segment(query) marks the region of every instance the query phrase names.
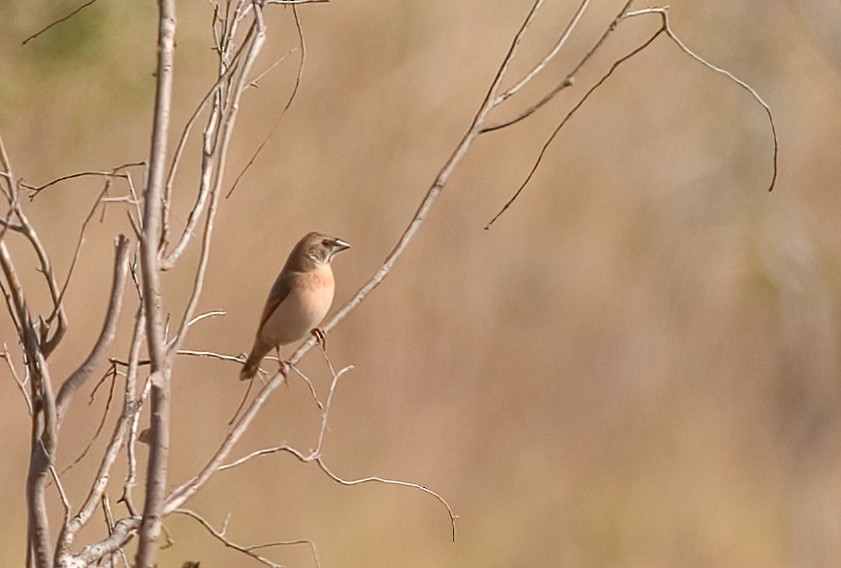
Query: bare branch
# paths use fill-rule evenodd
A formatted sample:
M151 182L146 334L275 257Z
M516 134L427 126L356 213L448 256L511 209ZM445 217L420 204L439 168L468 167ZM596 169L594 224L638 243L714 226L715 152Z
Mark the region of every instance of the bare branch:
M214 170L217 159L223 167L228 134L219 131L219 127L225 117L238 111L230 95L235 92L237 101L243 85L236 88L231 86L233 76L239 69L244 56L248 68L256 55L254 37L255 32L259 31L261 36L264 28L256 22L249 28L241 45L236 50L234 44L243 3L239 2L233 16L226 16L224 21L218 18L218 9L214 11L213 27L215 32L217 23L222 23L223 30L216 35L216 49L219 54L219 78L201 101L185 126L174 155L165 188L163 226L161 244L164 248L168 237L170 197L173 181L189 134L197 118L212 98L213 106L203 134L203 140L200 184L195 203L188 216L187 222L177 242L169 254L163 255L160 261L161 270L170 270L185 250L195 232L204 209L208 201L214 181ZM262 42L261 38L256 46L258 51ZM217 185L221 183L217 173Z
M3 178L7 180L8 186L8 192L4 191L8 200L12 205L17 202L18 186L18 182L14 174L9 157L2 138L0 136L0 166L2 166L3 170L0 174Z
M455 541L456 535L456 523L457 517L448 502L438 493L422 485L414 483L373 476L350 480L342 478L334 473L327 467L322 458L318 457L315 461L324 473L329 477L341 485L350 486L368 483L378 483L413 488L432 496L437 500L446 508L451 524L453 541Z
M344 479L333 472L324 462L322 457L304 453L288 445L276 446L278 447L267 448L254 452L240 459L220 467L219 471L234 468L252 459L277 453L289 453L303 463L315 462L324 473L334 481L342 485L349 486L371 483L377 483L407 487L415 489L432 496L446 509L450 520L453 540L456 536L456 524L457 516L445 498L433 490L420 484L376 476L372 476L356 479Z
M317 407L320 411L324 411L324 406L318 397L318 396L313 383L298 367L294 365L290 365L290 367L295 373L298 377L302 379L307 386L311 396L313 399Z
M306 57L306 45L304 33L296 7L293 5L292 10L298 35L299 47L301 55L294 85L291 93L286 103L268 133L261 142L247 163L236 177L225 197L227 200L233 194L242 179L255 162L275 132L279 127L288 110L291 106L298 92L302 79ZM285 58L285 56L273 65L266 71L250 82L249 85L253 85Z
M134 404L133 385L127 380L123 409L115 427L110 441L105 451L93 483L87 497L76 515L66 522L59 537L56 555L56 563L61 565L64 558L68 555L73 542L80 529L88 523L102 499L110 479L110 471L117 458L122 447L130 424L135 414L139 412L139 407Z
M623 19L654 14L661 18L661 27L641 45L613 63L609 70L597 83L593 85L563 119L547 140L525 179L512 196L484 228L489 229L507 210L519 196L528 184L537 170L548 148L561 130L594 92L612 75L617 68L652 44L656 38L663 34L667 35L684 53L707 68L724 76L746 90L763 109L768 118L773 140L773 171L768 191L773 191L778 173L778 137L773 115L769 106L752 87L726 70L711 64L686 46L674 33L670 26L667 8L649 8L633 11L626 11L632 2L628 2L608 30L567 78L568 81L603 42ZM483 132L503 128L527 117L552 96L557 91L553 91L548 97L516 118L500 124L485 128Z
M46 358L54 351L63 338L67 330L68 322L61 295L50 260L45 248L33 226L19 206L15 212L23 229L22 233L29 241L40 263L40 271L46 282L53 304L53 312L44 323L44 329L42 329L41 350ZM57 327L52 336L48 335L53 322L57 317Z
M560 92L574 85L577 74L584 66L600 49L604 44L609 36L616 30L619 23L626 14L634 0L627 0L617 15L605 31L577 64L556 87L551 90L539 101L515 117L502 122L483 127L482 133L490 132L502 129L517 123L527 118L550 101ZM571 32L575 26L571 21L564 35ZM539 65L536 69L542 69ZM505 100L501 98L500 103Z
M501 104L507 99L515 94L538 75L555 57L569 38L581 19L591 0L583 0L552 49L547 53L539 63L534 66L530 72L514 85L494 100L494 106Z
M513 195L487 224L484 229L489 230L494 223L510 208L531 180L539 167L549 147L560 131L587 100L613 73L621 65L649 46L665 30L659 29L642 44L621 58L614 62L606 74L602 76L600 80L592 86L578 102L566 115L552 133L549 138L544 144L537 158L525 179L518 188Z
M685 45L675 34L671 28L667 9L663 8L658 10L650 10L660 14L663 20L663 28L668 37L687 55L705 67L724 76L748 92L751 96L763 109L767 116L771 130L773 141L773 169L770 183L768 189L769 192L773 190L775 186L778 173L778 152L779 148L778 137L774 118L769 105L763 99L754 88L735 76L730 72L711 63L697 54Z
M187 326L191 327L202 320L207 318L219 316L223 316L227 315L225 311L219 310L213 310L198 315L193 318L187 322Z
M7 310L17 331L22 343L25 332L25 321L21 321L21 312L26 313L26 310L21 310L18 302L16 298L16 288L10 283L0 280L0 290L3 294L7 306ZM0 263L3 267L4 275L8 268L16 277L13 265L3 242L0 240Z
M11 375L22 395L26 404L29 415L33 416L33 409L31 400L26 390L26 381L20 379L19 375L11 359L11 355L5 342L3 344L3 350L0 354L0 357L5 360Z
M305 544L309 546L312 552L317 566L320 566L319 558L316 547L311 541L302 539L287 541L278 541L248 546L238 544L227 538L225 528L220 531L213 528L211 524L203 517L194 511L188 509L180 508L172 512L190 517L198 522L215 538L227 547L238 551L256 560L262 564L274 568L283 568L283 566L275 563L261 555L255 553L256 550L274 547Z
M65 334L67 327L67 317L60 298L60 294L48 255L34 228L20 206L18 182L14 175L8 153L0 137L0 161L9 183L9 193L7 197L10 203L10 209L20 221L19 232L27 238L39 261L40 270L46 281L54 307L53 315L45 322L41 330L41 334L39 350L46 359L57 346ZM17 283L14 287L9 281L11 298L15 306L13 314L17 316L19 334L26 324L27 316L23 316L24 296L22 287L14 274ZM9 269L14 273L10 258L1 239L0 244L3 249L2 253L5 273ZM58 325L50 338L51 323L54 317L58 317ZM7 223L3 230L8 227Z
M167 156L167 144L172 96L176 19L176 0L159 0L159 19L157 84L147 186L144 197L143 235L141 241L141 264L148 350L152 361L151 422L151 435L143 519L140 530L136 563L139 568L152 568L155 564L161 527L162 509L166 488L169 445L169 369L167 365L163 333L158 250L161 233L162 202Z
M26 485L27 509L29 517L28 532L28 559L39 568L48 568L52 566L52 548L50 536L50 527L45 493L48 475L54 473L53 466L57 435L55 403L48 366L37 339L29 333L25 342L32 377L30 384L34 407L33 424L29 468ZM30 321L28 328L33 328Z
M286 445L262 449L251 453L230 463L219 466L217 471L222 471L235 468L255 458L282 452L291 454L303 463L316 462L322 470L332 479L340 484L348 486L372 482L376 482L413 488L433 496L445 507L450 518L452 529L452 537L455 541L456 527L456 516L449 504L440 494L422 485L414 483L389 479L373 476L355 480L346 480L333 473L324 463L321 455L325 436L328 429L328 419L335 391L340 378L346 373L353 369L353 366L348 366L336 372L326 352L321 350L332 376L332 380L328 396L322 414L322 422L316 447L306 455L293 447Z
M228 148L238 112L239 102L245 86L248 74L265 40L265 30L262 20L262 8L255 4L255 17L249 32L248 46L241 69L232 89L231 99L221 126L218 154L218 161L203 233L199 264L194 279L192 292L173 340L168 347L168 355L171 360L183 342L190 321L198 303L203 287L205 274L210 252L215 216L218 205L219 195L224 176Z
M120 235L115 245L115 260L113 281L109 304L102 329L96 343L87 357L80 367L69 376L62 385L57 396L56 406L58 425L62 422L68 407L75 393L106 360L107 351L115 337L118 318L120 314L128 271L129 241L125 236Z
M31 318L28 311L23 287L4 241L0 241L0 263L6 282L3 289L7 299L7 303L10 307L9 311L14 317L20 338L21 343L26 350L27 338L29 334L34 336L35 332L31 323Z
M112 365L106 372L94 388L93 392L90 396L89 405L93 403L97 390L106 380L111 379L109 391L105 406L99 423L93 435L81 453L69 464L62 469L61 473L62 475L76 466L85 458L99 436L104 429L111 406L116 387L116 379L118 373L115 365Z
M171 492L167 499L164 512L169 513L179 508L207 482L220 467L236 443L248 429L251 423L274 390L283 383L283 377L281 373L277 373L261 390L228 432L218 448L211 458L197 474Z
M138 402L136 390L138 364L141 347L143 343L145 326L144 308L140 306L136 319L129 356L124 397L124 412L130 415L130 425L127 444L127 472L120 501L124 503L128 509L130 514L134 515L134 506L131 493L136 481L136 475L137 465L135 449L135 442L137 435L137 430L142 402L145 398L145 391Z
M120 165L109 171L99 171L93 170L78 172L61 176L39 186L34 186L21 181L20 185L28 191L31 200L38 196L42 191L65 181L86 177L105 177L106 179L117 178L122 178L128 180L130 177L128 173L122 173L122 170L132 167L141 166L145 166L145 162L132 162Z
M93 4L98 0L89 0L77 8L76 8L66 15L55 21L23 40L21 45L25 45L30 41L41 35L55 26L68 20L86 8Z
M177 355L184 355L196 357L201 357L214 358L220 360L226 361L241 365L244 362L245 358L241 356L235 356L209 351L201 351L185 349L181 349L177 351Z
M544 0L536 0L523 21L499 67L484 99L473 119L467 131L440 170L421 202L417 210L391 251L377 270L346 304L321 328L328 333L352 311L361 304L370 293L379 286L392 270L394 264L402 255L419 230L449 179L475 140L481 133L487 118L494 106L502 80L509 67L526 32L532 24L537 11ZM294 352L289 361L295 365L317 342L312 336Z
M329 412L332 406L333 397L340 378L346 373L354 369L353 365L348 365L336 373L332 363L323 347L319 345L322 354L330 372L332 377L331 383L327 398L322 411L322 422L316 447L311 454L315 456L320 456L322 451L325 436L328 429L328 422Z
M26 296L23 290L23 285L18 277L17 271L4 241L0 241L0 263L5 279L3 286L3 295L6 299L6 305L14 323L25 352L28 338L36 336L26 303Z
M216 82L202 99L184 127L173 157L165 187L161 242L162 248L167 244L171 203L171 192L177 170L190 133L196 121L210 100L214 99L214 105L204 135L200 185L195 204L190 211L186 225L172 251L159 261L162 270L170 270L186 248L194 232L208 199L213 168L214 144L218 123L221 119L221 109L219 101L219 90L235 71L244 46L242 46L233 59L232 64L222 71Z
M294 454L301 462L309 462L314 461L320 457L323 446L324 438L328 429L328 422L329 414L335 390L339 380L343 375L353 369L352 365L346 367L342 369L337 373L328 359L327 361L332 377L331 385L326 402L323 406L317 398L315 399L322 410L322 422L316 446L309 454L304 454L286 445L263 449L252 452L247 455L232 462L221 466L217 469L220 471L228 470L243 464L255 458L280 452L288 452ZM302 373L301 375L309 385L311 383ZM314 390L312 396L316 396ZM301 374L296 368L297 373Z
M116 521L108 538L101 541L84 547L81 553L74 557L74 561L78 562L83 566L87 566L94 565L103 558L117 552L123 548L134 535L140 523L139 517L128 517Z

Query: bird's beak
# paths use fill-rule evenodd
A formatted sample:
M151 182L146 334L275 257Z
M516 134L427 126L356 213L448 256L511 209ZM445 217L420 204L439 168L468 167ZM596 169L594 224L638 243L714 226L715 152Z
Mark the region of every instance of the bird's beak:
M350 248L352 246L342 239L336 238L333 242L333 250L334 254Z

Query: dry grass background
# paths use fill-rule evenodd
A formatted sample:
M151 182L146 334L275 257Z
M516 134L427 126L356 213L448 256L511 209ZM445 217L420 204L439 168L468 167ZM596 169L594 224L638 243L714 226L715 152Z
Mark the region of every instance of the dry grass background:
M446 514L432 499L411 490L373 485L345 489L290 458L276 455L220 475L190 504L219 526L230 511L229 536L244 543L308 537L318 544L323 566L828 567L841 564L841 401L839 396L841 165L841 54L821 30L841 23L841 12L828 3L749 0L672 1L673 27L694 50L751 83L772 104L782 138L778 188L768 195L771 145L763 112L744 92L683 56L665 39L624 67L567 127L528 190L491 232L480 230L519 183L557 119L612 60L657 26L656 20L625 23L572 89L527 123L482 138L458 171L414 245L384 285L329 337L335 364L357 366L338 392L324 459L347 478L375 474L422 483L444 494L460 516L458 540L451 544ZM341 303L377 268L466 126L530 1L482 0L407 2L338 0L300 8L309 48L301 92L266 151L221 212L202 307L229 312L196 327L186 347L234 353L247 350L265 294L293 242L311 228L336 233L355 246L335 262ZM76 4L7 0L0 7L0 127L19 174L35 184L69 172L141 160L148 150L153 85L155 14L153 2L100 2L23 49L19 40ZM215 447L243 390L230 363L182 360L175 369L172 484L185 480ZM95 338L105 306L113 233L129 229L116 206L91 230L68 299L71 333L54 357L55 369L71 369ZM24 488L28 438L25 408L5 369L1 379L0 546L3 565L21 565L25 539ZM181 1L176 66L175 125L187 118L212 74L208 3ZM87 180L56 187L28 207L62 273L99 184ZM276 395L238 451L288 441L308 450L315 442L319 419L300 381ZM246 97L233 145L231 174L244 163L279 112L294 82L296 53ZM177 544L160 554L161 567L199 558L208 567L253 565L217 544L190 520L174 517L166 523ZM88 409L80 397L62 432L59 466L70 462L89 440L105 404L102 392ZM622 2L597 2L544 84L562 77L613 16ZM514 77L551 41L576 4L565 0L547 8L518 61ZM297 44L290 10L270 9L268 53L279 57ZM195 253L164 280L168 310L181 308L190 284ZM177 187L181 223L192 200L198 169L196 145ZM65 476L77 503L94 463L89 459ZM310 552L300 546L272 553L288 566L312 566ZM313 352L304 365L322 391L329 375ZM16 343L8 318L0 320L2 341ZM38 281L32 260L18 262L30 283ZM539 94L533 88L518 97L524 107Z

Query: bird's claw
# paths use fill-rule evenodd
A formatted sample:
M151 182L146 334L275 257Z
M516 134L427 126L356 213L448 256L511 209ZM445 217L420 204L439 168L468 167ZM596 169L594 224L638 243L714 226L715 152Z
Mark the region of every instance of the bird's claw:
M327 344L327 337L325 332L320 328L315 328L310 332L315 339L317 344L319 344L326 352Z

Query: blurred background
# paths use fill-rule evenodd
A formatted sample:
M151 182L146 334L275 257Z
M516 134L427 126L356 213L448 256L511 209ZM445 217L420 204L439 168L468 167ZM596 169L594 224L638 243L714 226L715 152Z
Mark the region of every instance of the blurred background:
M569 89L527 122L480 138L458 169L417 238L382 286L329 336L329 351L335 366L355 365L337 391L323 458L337 474L350 478L375 475L420 483L441 493L459 514L457 542L451 543L448 515L435 500L414 490L373 484L344 488L287 455L270 456L217 476L188 504L220 528L229 513L228 537L243 544L305 538L316 542L322 566L825 567L841 565L841 287L841 111L841 6L828 0L672 0L673 29L693 50L751 84L773 108L780 136L780 176L770 195L772 143L765 113L743 90L686 57L664 38L618 71L559 135L529 187L490 232L481 229L517 188L556 123L610 64L657 28L657 17L625 21ZM262 155L220 210L201 309L228 312L196 325L184 347L234 354L248 350L267 293L291 246L310 229L334 233L354 246L335 261L338 306L369 278L392 247L443 163L465 131L531 1L481 0L408 2L335 0L299 8L308 48L301 91ZM18 176L35 185L65 174L147 159L154 87L156 8L153 2L101 1L22 48L21 40L76 7L79 2L4 0L0 6L0 129ZM190 477L216 448L243 391L236 364L183 358L173 376L172 486ZM113 235L131 231L119 204L90 228L67 300L71 331L51 360L58 379L79 365L100 329L110 282ZM299 54L292 10L273 5L268 11L269 40L255 71L288 57L244 97L230 155L228 186L269 130L292 90ZM23 564L29 419L22 399L5 367L1 370L0 548L4 566ZM215 77L210 3L180 1L173 131L182 125ZM63 278L82 223L102 184L89 177L52 188L27 206ZM278 390L234 455L286 442L308 451L316 442L320 418L301 380ZM568 46L541 80L512 99L493 119L516 115L569 72L618 12L622 1L594 2ZM165 523L176 545L159 553L161 567L199 559L204 567L257 565L218 543L192 520L174 516ZM105 408L105 389L88 405L90 386L77 399L61 432L58 469L72 462L87 445ZM578 2L547 2L506 82L511 85L553 44ZM174 223L182 227L197 188L199 148L193 139L176 184ZM196 248L165 279L165 309L179 315L191 287ZM49 309L32 256L12 234L7 236L35 310ZM63 476L70 500L79 504L98 460L90 456ZM311 551L299 545L265 553L287 566L314 566ZM302 366L324 395L330 374L313 350ZM113 354L125 358L135 305L127 304ZM2 316L0 337L13 351L17 341L8 317ZM118 500L125 467L118 465L110 497ZM105 525L97 519L82 539L101 536Z

